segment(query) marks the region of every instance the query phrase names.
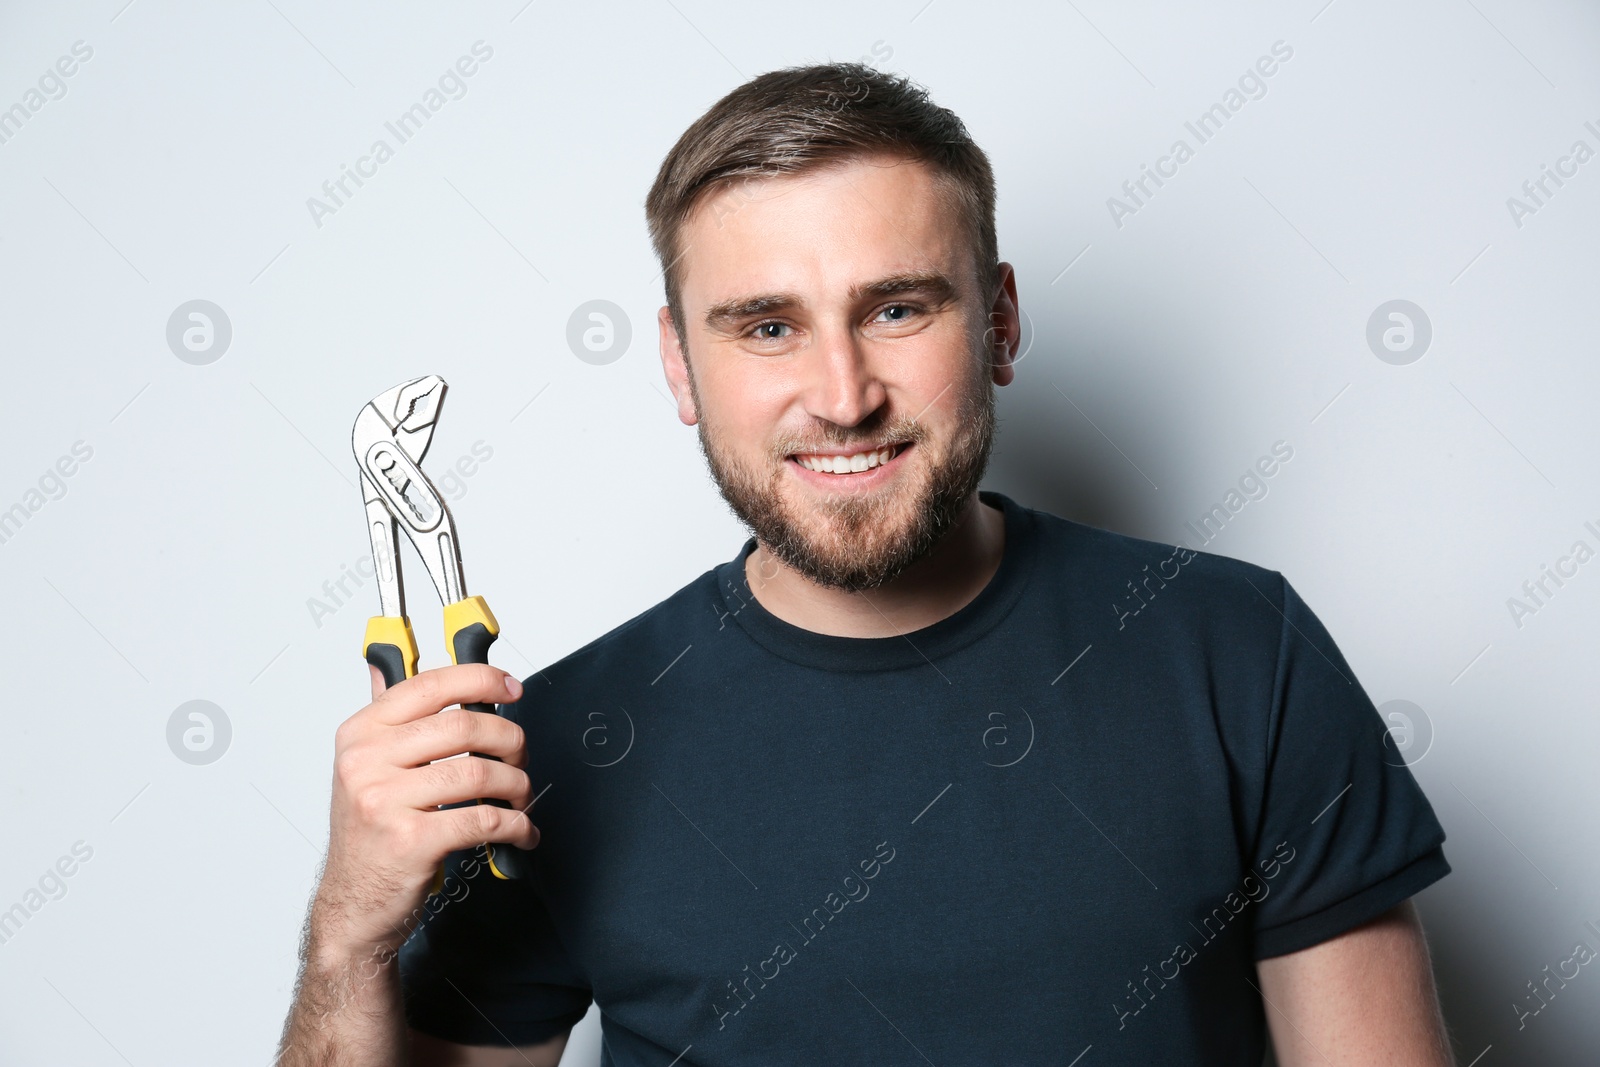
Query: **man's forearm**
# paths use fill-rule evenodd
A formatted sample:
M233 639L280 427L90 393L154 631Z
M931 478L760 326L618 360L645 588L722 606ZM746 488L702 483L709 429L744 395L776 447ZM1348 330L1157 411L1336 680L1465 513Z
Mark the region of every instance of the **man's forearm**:
M321 953L308 951L281 1042L278 1067L403 1067L409 1060L407 1031L403 1011L397 957L387 950L361 958L338 953Z

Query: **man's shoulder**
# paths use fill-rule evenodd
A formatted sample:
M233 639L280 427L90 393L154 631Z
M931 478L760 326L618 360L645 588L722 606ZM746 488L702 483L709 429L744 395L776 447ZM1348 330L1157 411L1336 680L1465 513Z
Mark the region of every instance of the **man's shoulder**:
M1046 580L1054 579L1096 585L1106 582L1126 593L1128 585L1164 582L1163 588L1186 591L1186 599L1198 603L1215 603L1218 597L1231 604L1237 599L1258 603L1263 599L1277 607L1283 606L1285 580L1281 572L1252 562L1211 551L1189 547L1187 541L1168 542L1107 529L1029 507L1035 517L1040 540L1039 562Z
M669 658L709 624L711 630L718 629L720 596L716 586L720 563L701 573L671 594L525 679L524 685L547 689L577 682L587 687L604 680L620 680L647 670L661 652L671 649Z

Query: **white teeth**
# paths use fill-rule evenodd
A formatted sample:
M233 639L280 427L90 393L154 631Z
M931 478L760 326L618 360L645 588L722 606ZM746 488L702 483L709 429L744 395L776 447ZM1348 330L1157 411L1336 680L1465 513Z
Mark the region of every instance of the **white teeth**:
M800 455L795 458L806 469L826 473L839 474L860 472L868 470L888 462L895 455L895 446L891 445L879 450L858 453L850 456L816 456Z

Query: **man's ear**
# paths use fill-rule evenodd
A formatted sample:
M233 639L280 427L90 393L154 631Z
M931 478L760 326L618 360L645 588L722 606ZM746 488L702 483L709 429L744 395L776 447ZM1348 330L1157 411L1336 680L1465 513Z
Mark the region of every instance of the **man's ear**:
M1018 358L1021 339L1021 323L1016 291L1015 274L1011 264L1002 261L998 266L1000 283L993 302L988 311L989 323L984 336L994 384L1002 386L1009 385L1015 376L1015 363Z
M668 306L662 306L658 312L659 348L665 377L677 403L680 421L689 426L696 425L698 419L689 382L689 368Z

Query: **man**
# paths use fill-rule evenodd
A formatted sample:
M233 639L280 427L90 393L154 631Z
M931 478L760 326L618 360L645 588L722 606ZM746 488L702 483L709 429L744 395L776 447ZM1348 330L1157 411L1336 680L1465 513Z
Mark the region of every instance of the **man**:
M694 123L664 161L646 208L668 295L658 323L665 376L725 499L755 536L670 598L521 683L485 665L433 669L382 693L338 729L329 858L308 921L303 976L285 1033L286 1064L556 1064L572 1024L600 1005L606 1064L1260 1064L1269 1034L1280 1064L1450 1064L1422 931L1408 898L1447 873L1440 826L1407 768L1385 760L1383 723L1324 628L1281 575L1237 560L1096 530L978 490L995 428L993 386L1011 383L1020 335L1015 274L996 254L991 169L957 118L908 83L854 64L770 72L735 90ZM498 881L471 846L486 841L533 847L529 879ZM462 701L501 701L503 717L441 709ZM426 897L436 863L454 851L444 892ZM436 810L478 796L512 804Z

